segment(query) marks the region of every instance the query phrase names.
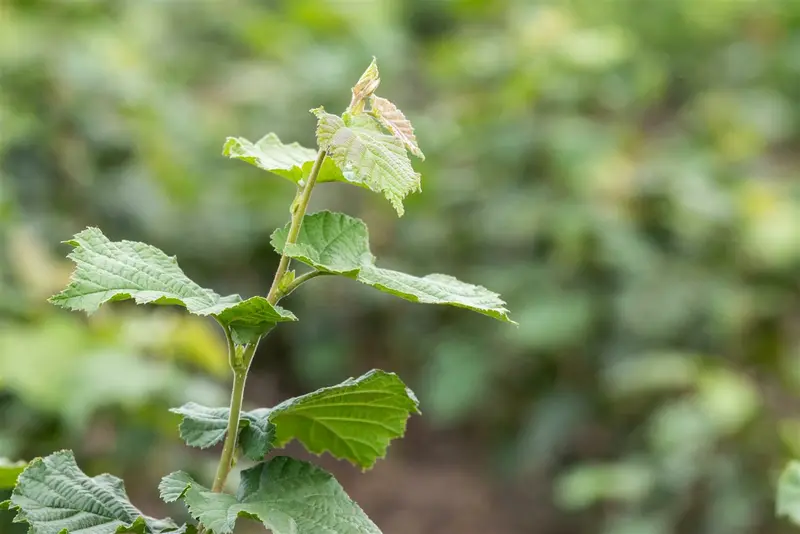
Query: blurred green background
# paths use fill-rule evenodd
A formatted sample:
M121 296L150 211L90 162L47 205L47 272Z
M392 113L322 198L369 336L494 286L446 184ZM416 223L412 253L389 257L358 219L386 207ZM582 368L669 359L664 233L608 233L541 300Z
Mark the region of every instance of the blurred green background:
M379 367L400 373L421 398L424 415L412 420L406 439L393 445L388 458L367 474L323 458L385 533L665 534L778 534L792 530L773 516L774 479L787 457L800 455L800 420L794 421L800 384L800 144L800 0L363 0L120 0L0 1L0 458L26 458L72 447L87 472L124 475L132 499L147 512L181 514L158 503L154 487L164 473L182 468L209 479L216 454L183 448L167 408L189 400L224 404L228 379L223 344L211 323L169 309L111 305L90 319L51 308L44 299L63 286L70 270L61 241L88 225L100 226L111 238L147 241L176 256L190 278L221 293L264 294L277 262L268 234L287 220L292 189L285 181L219 155L226 135L256 139L269 131L313 147L313 106L340 112L349 102L349 89L375 54L383 76L381 94L396 102L415 125L424 153L423 194L410 197L402 220L378 194L328 183L316 190L311 208L344 210L369 222L374 251L384 266L419 274L445 272L503 293L520 327L516 329L461 310L409 304L344 280L316 279L285 302L302 320L280 328L262 345L249 384L247 403L257 407ZM1 512L0 533L20 532Z

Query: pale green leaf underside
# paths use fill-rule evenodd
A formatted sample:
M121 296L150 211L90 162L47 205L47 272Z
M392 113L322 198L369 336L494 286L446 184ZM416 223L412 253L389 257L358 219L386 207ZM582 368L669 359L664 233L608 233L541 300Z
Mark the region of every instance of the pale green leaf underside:
M104 303L132 299L138 304L170 304L183 306L191 313L204 316L211 315L231 327L239 342L249 342L270 330L277 322L298 320L290 311L271 305L264 297L253 297L243 301L238 295L221 297L212 290L200 287L183 273L176 260L155 247L143 243L127 241L111 242L98 228L86 228L67 243L75 247L68 257L77 264L70 283L64 291L50 298L50 302L69 309L93 313Z
M211 408L190 402L179 408L172 408L171 412L181 415L183 419L179 427L180 435L187 445L203 449L216 445L224 439L227 429L229 408ZM254 460L261 460L271 449L271 445L274 440L275 427L269 420L267 410L262 409L249 412L243 412L240 418L238 443L247 457Z
M800 462L796 461L792 461L785 469L779 480L776 504L776 512L778 516L784 516L788 518L795 524L800 525Z
M15 522L28 522L31 534L110 534L126 532L134 532L138 534L156 534L177 531L179 527L170 520L159 520L148 517L131 504L126 494L122 480L107 474L91 478L84 474L77 465L71 451L59 451L46 457L34 460L20 476L8 504L10 508L18 511Z
M350 117L350 123L346 124L342 118L325 112L321 107L311 111L318 117L317 140L320 148L326 149L330 157L341 170L345 178L354 183L364 184L373 191L382 193L391 203L401 217L404 211L402 201L410 192L422 190L420 175L414 171L403 143L392 135L384 133L376 119L368 115L360 114Z
M12 488L16 485L17 478L27 465L25 462L13 462L5 458L0 458L0 490Z
M483 287L462 282L449 275L435 274L419 277L375 266L375 258L370 252L367 228L363 221L340 213L323 211L305 216L297 242L289 247L284 247L288 228L280 229L273 233L272 243L278 253L285 254L322 271L346 275L372 287L413 302L448 305L465 308L500 320L513 323L503 301L499 295Z
M268 421L274 426L275 434L266 433L261 436L251 435L251 447L256 450L258 439L264 439L267 447L284 445L292 439L297 439L311 452L317 454L328 452L334 457L347 460L363 468L372 467L377 460L384 457L390 442L404 434L408 417L413 413L419 413L417 399L396 374L374 369L357 379L350 378L340 384L287 400L271 409L261 409L242 413L242 419L248 421ZM182 415L181 434L189 445L203 447L214 445L224 438L229 410L225 408L208 408L191 403L173 411ZM258 425L249 422L241 431L242 445L246 448L245 433Z
M317 151L313 149L304 147L295 142L290 144L283 144L275 133L269 133L254 144L245 138L227 138L223 148L223 154L233 159L239 159L267 171L285 178L296 183L308 176L316 158ZM317 182L329 182L336 181L347 182L340 171L333 162L325 160L317 178Z
M331 474L312 464L286 457L277 457L267 462L263 462L242 472L241 483L236 496L220 493L214 493L190 480L182 490L176 489L172 491L171 496L181 492L191 515L209 530L217 534L232 534L238 517L245 517L258 520L274 534L380 534L380 530L348 496Z

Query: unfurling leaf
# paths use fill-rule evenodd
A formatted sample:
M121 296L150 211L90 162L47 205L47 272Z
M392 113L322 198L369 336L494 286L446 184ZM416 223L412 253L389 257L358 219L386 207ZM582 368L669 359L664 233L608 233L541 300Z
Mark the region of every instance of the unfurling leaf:
M90 478L79 469L71 451L62 451L32 461L19 477L18 482L6 506L18 512L14 522L29 522L31 534L112 534L123 533L152 534L193 531L193 528L181 528L169 519L161 520L148 517L131 504L126 494L122 480L107 474Z
M270 304L264 297L252 297L244 301L237 295L222 297L213 291L201 287L186 276L180 268L175 258L150 245L128 241L111 242L98 228L88 228L66 242L76 248L67 256L77 264L70 283L64 291L50 298L53 304L70 309L93 313L104 303L132 299L138 304L168 304L184 306L190 313L203 316L212 315L232 329L235 339L240 343L252 342L273 328L277 322L298 320L290 311Z
M365 469L372 467L377 460L384 457L390 441L403 436L408 416L419 412L417 399L396 374L374 369L357 379L351 378L337 385L320 389L314 392L287 400L270 409L264 408L241 413L240 438L243 449L259 452L282 446L296 438L312 453L319 454L326 452L339 459L344 459ZM220 442L225 436L229 408L209 408L191 403L172 411L185 417L180 426L181 435L189 445L204 448ZM251 459L258 459L264 455L247 454Z
M362 184L374 191L382 193L391 203L401 217L404 211L402 201L410 192L422 190L420 175L414 171L403 143L397 138L382 131L379 123L373 116L362 114L350 116L347 124L341 117L325 112L322 107L311 111L318 117L317 140L320 148L327 150L331 159L335 162L347 180L356 184Z
M800 525L800 462L796 461L792 461L787 465L778 482L778 488L776 504L776 514L779 516L784 516L791 520L795 524Z
M385 128L389 130L413 154L421 159L425 159L424 155L418 145L413 127L410 122L398 108L395 104L388 100L373 94L371 97L371 112Z
M0 490L5 489L13 488L17 481L18 476L23 472L27 465L25 462L13 462L5 458L0 458Z
M295 142L290 144L283 144L275 133L269 133L254 144L245 138L227 138L223 148L223 154L233 159L239 159L296 183L308 176L317 156L317 150L304 147ZM317 182L346 181L341 172L332 161L325 160L317 178Z
M204 449L217 444L223 440L226 434L229 414L229 408L210 408L194 403L187 403L183 407L171 409L171 412L181 415L183 419L179 428L181 436L187 445ZM245 456L253 460L260 460L271 450L275 434L275 426L269 421L268 410L261 409L250 412L242 412L240 417L238 442Z
M240 485L236 495L211 492L181 473L170 474L166 483L162 481L162 485L169 488L168 498L182 495L191 515L208 530L216 534L232 534L238 517L254 519L259 521L274 534L380 534L380 530L350 498L331 474L312 464L286 457L277 457L242 472Z
M504 302L499 295L483 287L462 282L449 275L435 274L419 277L375 266L375 260L370 251L367 228L363 221L340 213L324 211L305 216L297 242L289 247L284 247L288 228L280 229L273 233L272 243L278 253L284 253L321 271L343 274L375 288L413 302L448 305L465 308L500 320L513 323L509 316Z
M353 113L360 113L363 109L365 100L373 94L380 84L380 78L376 60L373 56L373 60L352 89L352 98L348 110Z

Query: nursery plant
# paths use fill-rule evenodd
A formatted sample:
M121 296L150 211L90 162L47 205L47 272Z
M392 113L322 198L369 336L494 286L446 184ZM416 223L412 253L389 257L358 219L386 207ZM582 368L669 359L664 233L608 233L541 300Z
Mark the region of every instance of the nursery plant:
M230 534L240 517L258 521L275 534L380 533L379 529L352 500L330 473L311 463L270 453L295 439L313 454L327 453L367 470L384 457L391 440L403 436L409 415L420 412L417 398L395 373L378 370L268 407L243 412L243 396L248 373L260 342L280 323L299 319L279 302L314 277L342 276L412 302L462 307L512 324L503 300L496 293L442 274L416 276L379 267L370 250L367 227L362 220L329 211L306 213L316 183L341 182L381 193L402 217L404 197L421 189L421 176L413 169L408 153L424 159L410 122L392 102L375 94L381 80L375 59L353 87L350 104L340 116L319 108L311 110L317 120L317 150L283 142L272 132L254 143L242 138L227 138L222 154L245 161L291 182L297 190L289 209L290 223L274 232L270 241L281 258L266 296L222 296L193 282L180 268L175 258L146 243L110 240L98 228L87 228L65 242L74 248L68 256L76 264L69 286L49 300L57 306L93 314L103 303L133 299L137 304L181 305L190 313L213 318L225 334L232 377L231 401L229 407L211 407L193 402L172 410L183 418L178 431L187 445L204 449L223 442L218 467L213 481L197 481L181 470L164 476L159 486L161 498L168 503L182 501L196 522L180 525L170 519L158 519L145 515L128 500L122 480L108 474L90 477L80 470L71 451L62 450L24 465L0 462L0 473L17 480L11 496L2 506L17 512L15 522L28 522L31 534L189 533L200 532ZM236 493L226 493L229 472L240 459L254 464L242 471ZM308 266L301 274L292 268L293 260Z

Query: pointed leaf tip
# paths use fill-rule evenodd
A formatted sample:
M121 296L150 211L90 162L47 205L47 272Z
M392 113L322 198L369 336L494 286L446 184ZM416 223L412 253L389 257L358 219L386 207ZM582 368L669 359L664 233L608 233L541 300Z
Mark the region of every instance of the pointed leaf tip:
M373 94L380 84L380 77L377 65L377 61L374 55L372 61L353 88L352 89L352 99L348 110L354 113L358 113L362 111L364 106L364 101Z

